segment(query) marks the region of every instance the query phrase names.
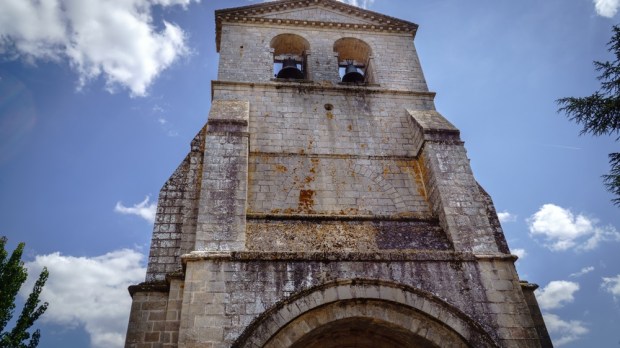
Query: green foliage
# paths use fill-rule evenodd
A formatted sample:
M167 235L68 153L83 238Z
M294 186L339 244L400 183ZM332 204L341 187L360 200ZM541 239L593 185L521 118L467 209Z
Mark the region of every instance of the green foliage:
M608 51L615 55L615 60L603 62L594 61L595 70L601 74L597 77L601 84L599 90L590 96L579 98L572 97L562 98L557 100L559 107L558 112L564 112L570 120L583 126L580 134L591 134L595 136L606 135L616 135L616 141L620 140L620 26L616 24L613 28L613 35L608 44ZM620 207L620 153L609 153L610 173L602 176L606 189L615 195L611 202Z
M37 330L31 335L28 331L37 319L44 313L48 306L47 302L40 305L39 296L48 277L48 270L44 268L35 284L13 329L9 331L5 331L6 326L12 317L15 306L15 298L20 288L27 278L27 271L21 259L22 254L24 247L24 243L20 243L7 260L8 253L5 249L6 241L6 237L0 237L0 348L33 348L37 347L40 337L40 331Z

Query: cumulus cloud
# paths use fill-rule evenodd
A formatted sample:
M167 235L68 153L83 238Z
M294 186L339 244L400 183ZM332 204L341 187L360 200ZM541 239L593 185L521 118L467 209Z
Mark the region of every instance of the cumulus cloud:
M521 248L516 248L518 249L512 249L512 254L516 255L519 259L522 259L527 256L527 254L526 250Z
M136 215L152 223L155 219L156 211L156 202L149 203L150 197L146 196L142 202L135 204L131 207L125 207L121 201L117 202L114 211L119 213L124 214Z
M43 58L58 61L66 59L79 76L79 88L90 80L100 77L105 78L107 90L112 91L119 86L129 89L132 95L145 96L149 86L159 74L187 52L185 32L177 25L165 21L154 23L152 15L152 7L156 5L166 7L175 5L185 7L195 0L3 0L0 15L0 53L15 59L22 58L33 63Z
M570 303L574 301L574 293L580 289L579 284L575 282L565 281L552 281L546 286L535 294L541 308L545 310L559 308L563 307L565 303Z
M338 0L338 1L349 4L355 6L363 8L367 8L374 3L374 0Z
M90 336L92 348L123 347L131 303L131 299L127 291L128 286L143 281L146 270L140 265L143 255L133 250L124 249L93 257L81 257L65 256L58 253L36 256L34 261L26 263L30 276L21 295L25 298L44 266L48 268L50 276L41 294L41 300L49 302L49 308L41 318L42 322L72 327L82 326Z
M620 274L616 276L608 278L606 277L603 278L603 282L601 286L604 290L610 293L614 298L614 300L618 300L620 297Z
M578 272L570 274L570 277L579 277L591 272L595 270L595 267L591 266L590 266L582 268L579 272Z
M500 222L504 223L505 222L515 222L516 220L516 215L513 214L507 211L502 211L504 212L498 212L497 214Z
M618 11L620 7L620 0L593 0L597 14L604 17L611 18L615 16Z
M554 251L562 251L570 249L575 249L581 251L586 251L595 249L601 242L608 241L620 241L620 233L611 225L603 226L599 225L598 220L590 218L582 214L575 215L569 210L553 204L545 204L534 214L527 220L529 227L530 235L534 237L542 237L545 241L545 246Z
M562 320L558 315L547 313L543 313L545 323L548 330L553 337L554 346L558 347L577 340L590 331L583 322L575 320L567 321Z

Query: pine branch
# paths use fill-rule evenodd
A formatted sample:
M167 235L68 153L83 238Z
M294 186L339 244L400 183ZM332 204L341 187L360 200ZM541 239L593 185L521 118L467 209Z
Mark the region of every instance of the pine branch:
M595 136L620 134L620 96L610 97L605 97L598 92L590 96L580 98L570 97L558 99L557 102L560 105L559 112L564 112L570 120L582 125L581 135L587 134L591 134Z
M558 105L558 111L566 114L569 119L582 126L580 135L589 134L596 136L607 135L616 135L616 141L620 141L620 25L615 25L612 30L613 34L611 39L607 44L609 52L615 56L616 60L607 62L594 61L595 70L599 73L598 79L601 83L599 90L590 96L578 98L574 97L561 98L555 101ZM609 174L603 175L603 182L607 190L616 196L611 201L620 208L620 153L611 153L609 158L611 168Z
M617 197L612 200L615 204L620 206L620 153L610 153L609 156L609 161L611 169L609 174L603 176L603 180L607 190L614 194Z

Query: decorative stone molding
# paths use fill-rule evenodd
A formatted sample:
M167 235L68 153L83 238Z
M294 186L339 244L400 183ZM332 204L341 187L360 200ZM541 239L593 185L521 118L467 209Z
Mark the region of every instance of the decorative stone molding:
M496 347L500 346L483 327L456 308L430 293L409 286L371 279L348 279L321 285L298 293L277 303L255 319L252 322L232 346L236 348L247 347L267 347L288 346L296 342L286 341L296 336L289 331L295 331L295 326L301 325L305 334L320 326L343 318L368 315L379 321L384 321L411 331L411 336L419 336L439 346L467 347L471 345L478 347ZM417 317L427 320L426 330L419 330L415 322ZM370 302L382 309L378 312L365 307ZM398 315L399 310L410 315ZM354 303L350 309L346 304L350 302ZM305 316L314 317L306 321ZM354 300L365 300L360 303ZM377 313L383 314L378 318Z
M333 0L283 0L229 9L223 9L215 12L216 22L216 45L218 53L220 48L222 22L233 23L250 23L254 25L265 24L295 26L303 27L349 29L357 31L367 31L397 33L403 33L415 36L418 26L417 24L392 17ZM262 18L257 16L288 10L306 8L310 6L319 6L370 22L369 24L342 23L335 22L270 18Z

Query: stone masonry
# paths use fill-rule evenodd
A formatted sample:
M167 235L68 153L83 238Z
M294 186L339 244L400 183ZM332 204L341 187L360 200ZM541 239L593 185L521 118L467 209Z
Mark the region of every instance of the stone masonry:
M520 281L491 199L473 176L459 130L434 109L434 93L428 90L413 42L417 29L416 24L330 0L282 0L216 11L216 43L220 55L218 79L212 82L212 104L206 124L191 142L191 150L160 192L145 282L129 287L133 300L125 347L137 348L258 347L553 347L534 296L535 285ZM284 59L294 59L303 79L275 78ZM354 66L364 79L357 83L340 82L345 66Z

